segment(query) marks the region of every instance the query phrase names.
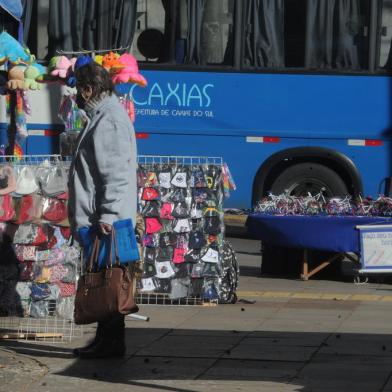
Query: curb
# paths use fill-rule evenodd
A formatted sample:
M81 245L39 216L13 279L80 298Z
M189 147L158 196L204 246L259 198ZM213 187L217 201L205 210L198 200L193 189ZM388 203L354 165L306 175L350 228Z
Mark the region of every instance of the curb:
M47 367L34 359L7 349L0 348L0 378L1 390L5 390L19 392L27 391L31 384L42 378L48 371Z

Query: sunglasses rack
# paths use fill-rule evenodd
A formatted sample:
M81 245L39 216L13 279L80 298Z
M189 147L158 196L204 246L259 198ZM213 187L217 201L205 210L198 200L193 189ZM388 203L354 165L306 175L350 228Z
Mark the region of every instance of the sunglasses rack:
M69 231L66 212L67 206L66 169L70 162L65 160L59 155L28 155L22 156L0 156L0 168L14 168L9 171L3 171L0 176L3 181L6 174L5 185L1 187L0 198L3 210L10 212L1 216L0 225L0 339L25 339L52 342L66 342L82 335L83 327L75 325L72 319L76 279L79 273L80 250L69 243ZM6 205L5 200L11 201Z
M219 157L181 156L154 156L144 155L138 157L139 221L138 230L143 248L142 274L138 284L137 303L145 305L191 305L214 306L226 300L228 272L224 257L224 217L223 202L225 197L224 184L226 179L223 159Z

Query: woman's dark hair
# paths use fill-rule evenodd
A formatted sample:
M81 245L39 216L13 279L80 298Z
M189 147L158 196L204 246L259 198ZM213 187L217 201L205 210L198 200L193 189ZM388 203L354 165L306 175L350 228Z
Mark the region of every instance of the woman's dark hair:
M109 93L110 96L114 91L114 86L110 76L108 72L105 68L93 62L79 68L75 70L75 74L76 82L78 88L83 89L89 86L92 88L92 97L93 99L99 96L104 92Z

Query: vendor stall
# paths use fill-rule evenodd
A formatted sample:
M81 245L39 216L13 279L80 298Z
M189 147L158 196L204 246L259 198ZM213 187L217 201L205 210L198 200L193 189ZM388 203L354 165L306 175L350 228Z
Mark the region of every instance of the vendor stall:
M65 321L67 327L59 335L57 323L45 332L58 338L71 337L78 331L73 322L73 310L78 278L81 274L80 249L69 240L70 232L67 216L67 172L76 141L84 126L85 114L76 106L74 68L76 58L70 59L63 55L52 58L48 69L42 69L27 56L19 66L10 66L4 92L8 98L9 114L8 147L0 156L0 200L1 206L0 229L10 255L6 262L0 262L0 328L9 336L9 330L16 330L16 336L30 336L32 330L37 337L41 319L49 327L53 320ZM140 271L138 286L140 303L153 303L150 298L161 298L154 304L177 304L230 303L235 302L239 271L234 252L224 237L223 200L234 186L229 170L221 158L167 156L167 157L139 156L138 181L139 190L140 234L141 253L144 263L138 263ZM39 156L25 155L19 144L27 137L25 115L28 105L24 89L39 89L38 80L55 82L67 85L59 109L59 116L65 126L61 141L61 155ZM144 87L147 82L138 71L136 60L128 53L111 53L95 56L95 60L108 70L114 83L136 83ZM134 109L131 94L123 93L120 99L131 120L134 121ZM27 325L20 320L28 320L28 335L21 325ZM90 56L83 54L82 60L94 61ZM1 37L14 41L3 33ZM23 48L21 55L27 53Z
M360 247L359 234L356 228L359 225L371 225L388 223L392 224L392 218L380 217L336 216L281 216L261 214L250 214L246 224L251 235L268 244L278 246L290 248L295 248L303 250L302 271L301 278L306 281L315 274L343 255L353 259L348 253L360 254ZM308 264L308 254L313 250L331 251L335 253L330 259L322 261L318 266L309 271Z
M302 197L292 196L288 194L276 195L270 195L258 203L254 213L249 215L246 223L250 234L259 239L266 245L290 249L302 250L302 268L301 279L307 280L336 260L342 260L343 256L357 263L363 260L364 246L364 237L359 229L363 227L377 231L379 227L392 227L392 199L381 195L377 200L359 198L353 201L350 197L325 199L321 193L314 196L310 195ZM319 251L330 252L330 257L320 261L315 267L309 270L309 254L313 251Z

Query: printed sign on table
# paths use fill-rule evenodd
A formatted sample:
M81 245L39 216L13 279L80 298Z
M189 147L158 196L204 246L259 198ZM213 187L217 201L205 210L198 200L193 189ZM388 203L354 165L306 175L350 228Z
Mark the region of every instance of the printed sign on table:
M361 264L362 268L359 272L385 273L390 272L392 273L392 225L378 225L376 226L368 225L366 226L358 226L360 238L361 258Z

